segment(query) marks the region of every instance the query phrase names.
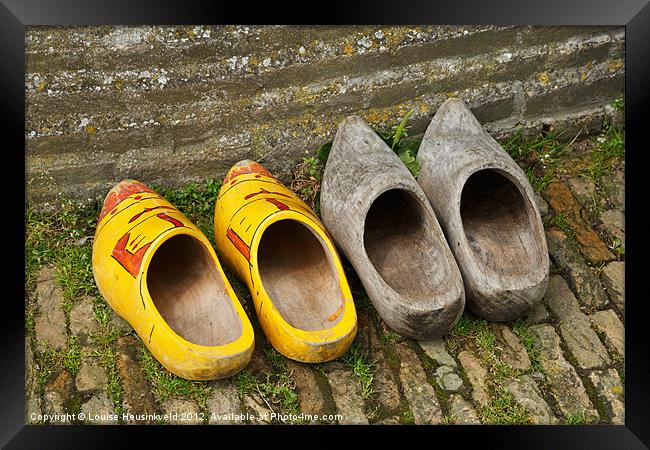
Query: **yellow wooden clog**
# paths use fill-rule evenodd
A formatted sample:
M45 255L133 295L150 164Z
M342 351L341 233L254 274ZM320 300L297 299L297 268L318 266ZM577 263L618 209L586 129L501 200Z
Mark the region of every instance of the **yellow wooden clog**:
M344 353L356 334L357 320L352 296L336 249L321 222L309 207L258 163L245 160L236 164L228 173L218 195L215 210L215 240L224 264L249 286L261 326L271 344L282 354L297 361L314 363L332 360Z
M222 378L235 374L247 365L252 355L254 344L253 330L250 322L223 272L213 248L204 234L171 204L147 186L134 180L126 180L117 184L106 197L99 219L94 239L92 260L94 277L101 294L115 311L131 325L154 356L168 370L186 379L205 380Z

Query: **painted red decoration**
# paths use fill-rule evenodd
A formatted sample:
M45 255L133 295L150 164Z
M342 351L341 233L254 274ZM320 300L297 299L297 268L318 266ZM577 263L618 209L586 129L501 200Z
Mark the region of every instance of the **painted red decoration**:
M111 190L105 200L98 220L100 223L102 219L122 201L129 196L138 193L144 192L155 193L151 188L137 181L128 180L120 183Z
M117 260L117 262L135 278L139 272L144 254L151 244L151 242L138 249L135 253L131 253L126 247L129 241L130 233L126 233L117 243L112 252L112 257Z
M246 260L250 262L250 248L232 228L228 228L226 235L231 242L237 249L245 258Z
M281 210L288 210L290 209L287 205L283 203L278 200L271 198L267 198L266 201L273 204Z

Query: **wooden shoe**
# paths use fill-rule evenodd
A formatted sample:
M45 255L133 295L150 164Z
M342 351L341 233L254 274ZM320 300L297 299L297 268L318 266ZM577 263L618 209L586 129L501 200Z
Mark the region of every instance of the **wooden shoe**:
M437 111L425 134L417 156L420 167L418 180L440 220L463 276L470 310L479 317L495 321L508 321L518 318L542 298L546 288L549 274L549 259L544 230L532 187L526 175L516 163L484 129L463 102L457 99L448 99Z
M202 232L164 198L142 183L130 179L117 184L107 195L99 219L94 239L92 261L95 280L101 294L114 311L130 324L157 360L171 372L186 379L203 380L222 378L235 374L247 365L253 353L254 339L252 326L222 270L213 248Z
M464 306L464 293L461 275L432 209L424 193L411 174L396 155L384 142L361 118L352 116L346 119L339 127L326 164L321 191L321 210L322 218L335 240L355 269L379 315L393 329L404 336L419 339L426 339L444 334L452 328L462 313Z
M309 207L258 163L246 160L236 164L227 174L217 198L214 221L217 248L226 266L249 286L260 324L270 343L284 356L302 362L322 362L332 360L344 353L355 336L357 327L356 311L343 269L335 247L322 224Z

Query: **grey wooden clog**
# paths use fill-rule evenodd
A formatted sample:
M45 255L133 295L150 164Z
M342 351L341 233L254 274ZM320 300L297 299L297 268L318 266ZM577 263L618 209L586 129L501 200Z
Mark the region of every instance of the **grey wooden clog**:
M420 167L418 181L435 210L463 276L469 309L478 316L492 321L506 321L518 318L543 297L549 277L549 258L543 226L532 186L521 168L482 127L469 109L459 99L449 99L440 107L426 131L417 156Z
M406 337L425 339L441 335L450 330L459 318L464 308L465 298L461 275L433 210L420 186L396 155L385 143L361 118L353 116L347 118L340 126L334 139L323 177L321 195L321 211L322 219L335 240L355 269L379 315L394 330Z

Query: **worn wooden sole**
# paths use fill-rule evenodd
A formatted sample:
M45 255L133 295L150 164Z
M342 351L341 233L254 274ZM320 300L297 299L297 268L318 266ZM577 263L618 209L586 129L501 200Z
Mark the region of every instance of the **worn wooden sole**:
M410 173L395 154L361 118L353 116L346 119L339 127L325 168L320 196L322 220L355 269L377 311L385 322L398 333L411 338L424 339L442 335L451 329L462 313L464 306L464 293L461 275L433 211L424 193Z
M218 195L214 219L216 244L224 263L249 287L260 324L270 343L282 354L297 361L316 363L335 359L345 352L354 338L357 330L356 310L338 254L323 225L313 211L262 166L254 161L245 160L239 162L230 170Z
M492 321L506 321L518 318L543 297L549 276L549 257L541 218L531 185L526 175L516 163L484 129L463 102L457 99L449 99L439 108L425 134L417 156L420 167L418 180L436 212L463 276L469 309L478 316Z
M251 324L222 270L216 255L209 241L195 225L162 197L142 183L131 180L124 180L116 185L107 195L98 223L93 244L93 271L97 286L107 303L130 324L157 360L170 371L184 378L196 380L207 380L227 377L240 371L249 363L253 350L254 338Z

